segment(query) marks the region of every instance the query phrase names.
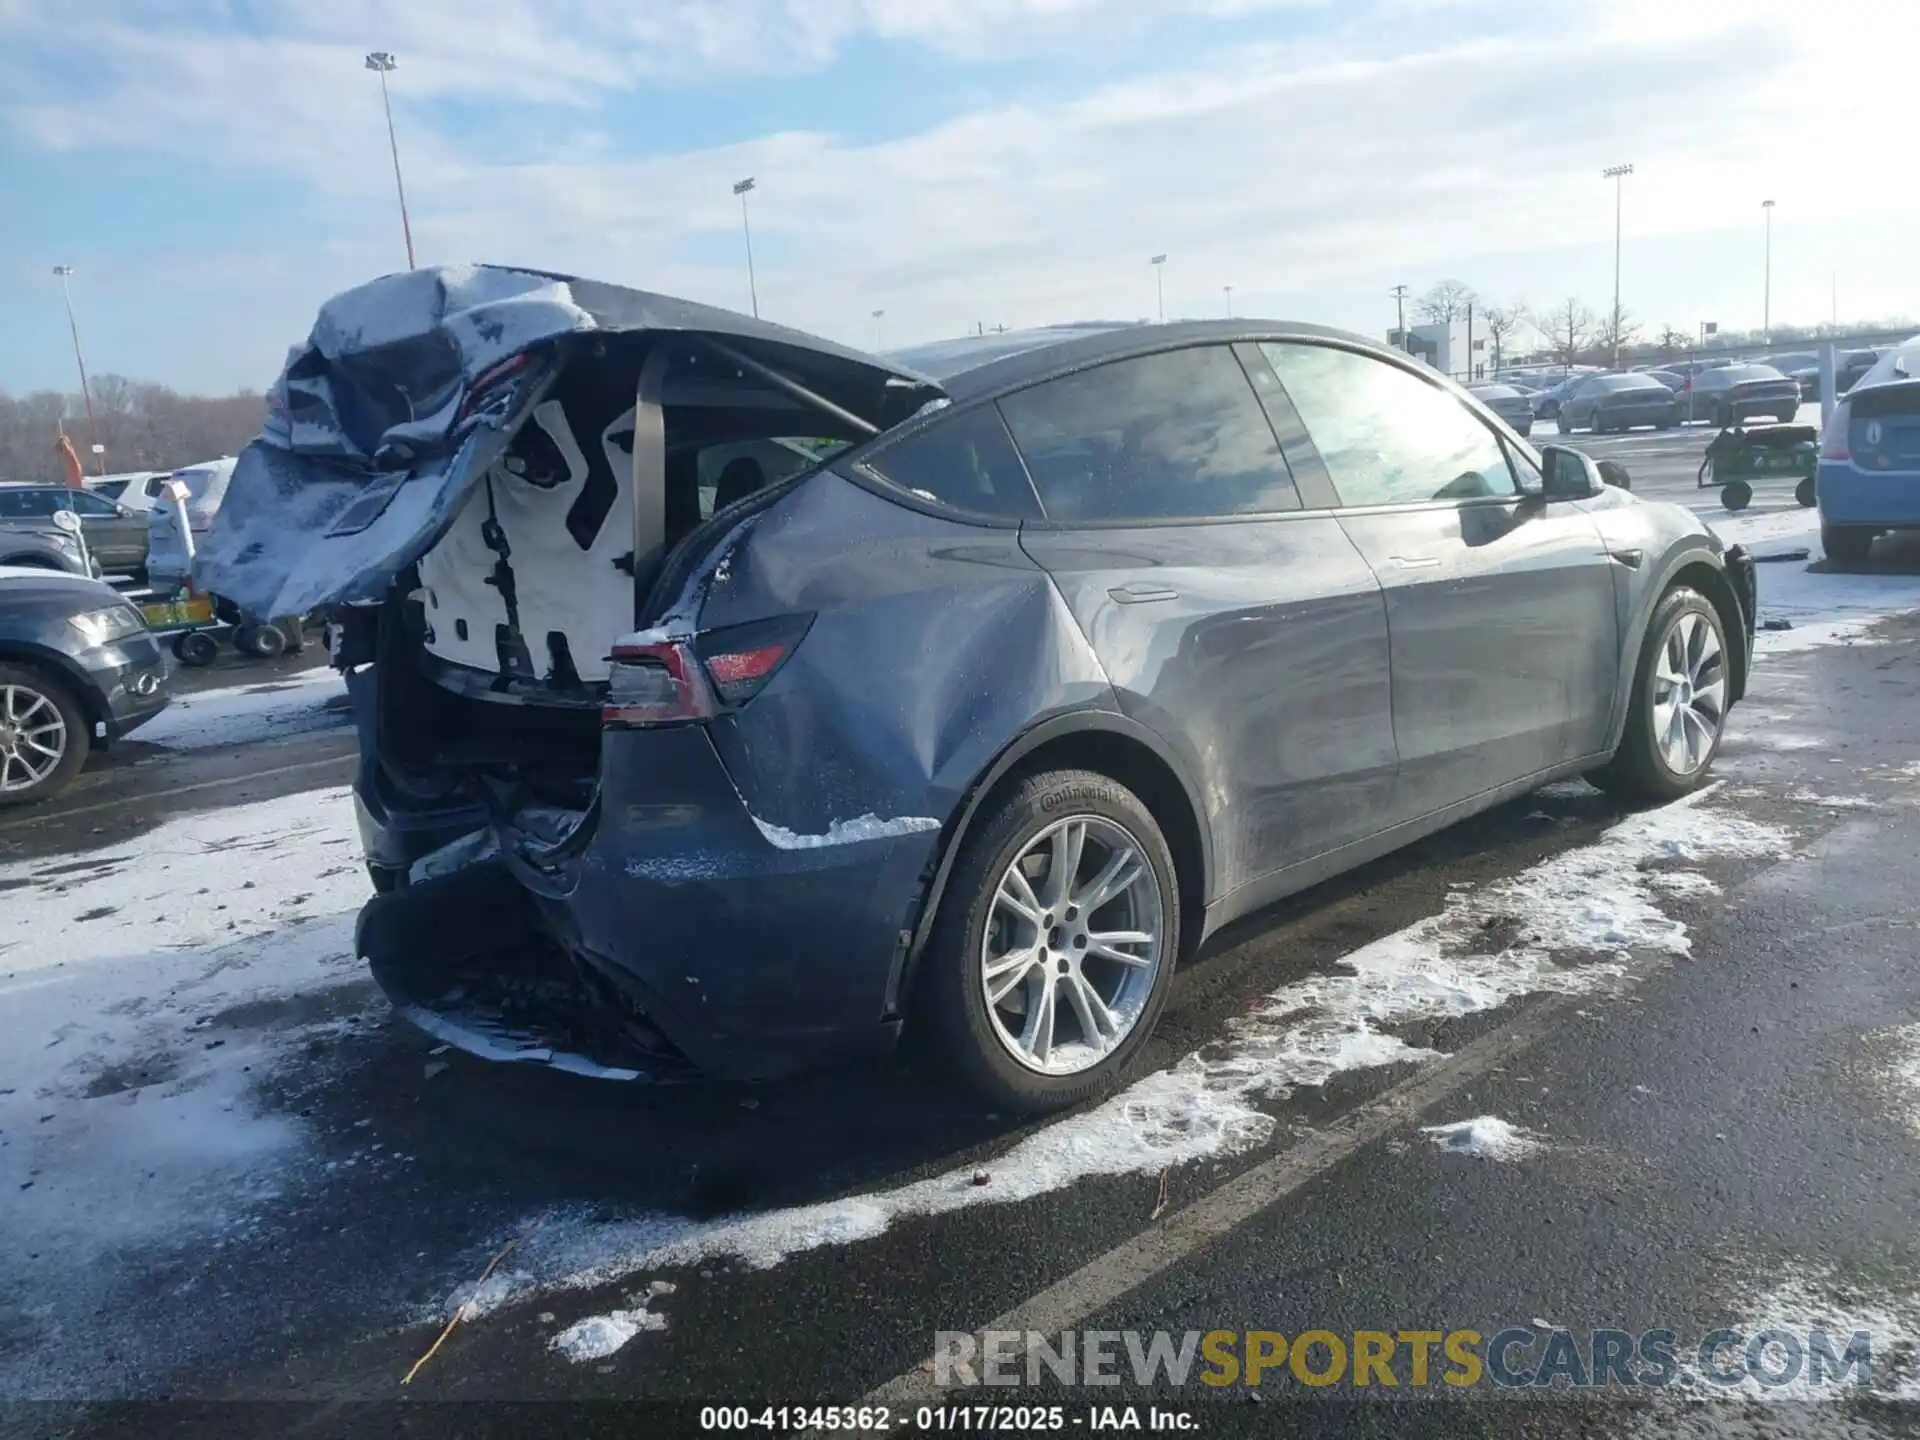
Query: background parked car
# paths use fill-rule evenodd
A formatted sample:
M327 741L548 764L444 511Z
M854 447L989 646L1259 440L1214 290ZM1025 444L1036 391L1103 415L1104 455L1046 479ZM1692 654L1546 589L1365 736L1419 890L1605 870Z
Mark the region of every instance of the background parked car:
M100 580L37 568L4 567L0 569L0 807L44 799L64 788L80 770L95 742L96 727L106 744L156 715L167 704L166 663L140 611Z
M119 502L134 511L144 512L150 508L154 497L171 472L163 471L135 471L86 479L84 483L88 490Z
M1892 346L1846 351L1836 357L1836 393L1844 397L1885 356L1893 352Z
M1569 374L1533 397L1534 414L1537 419L1557 419L1564 399L1575 387L1590 377L1593 372L1583 371Z
M1685 387L1686 376L1674 369L1662 367L1651 367L1641 372L1659 381L1671 391L1677 392Z
M164 499L164 484L177 480L188 488L187 519L197 545L211 526L225 496L237 462L233 456L176 470L161 485L162 496L157 496L147 517L149 545L149 576L155 588L169 593L185 583L191 566L184 537L179 533L176 507Z
M1557 422L1562 434L1585 427L1597 434L1647 425L1660 429L1671 429L1679 423L1679 410L1674 391L1650 375L1629 373L1588 376L1574 385L1561 400Z
M1687 387L1678 394L1682 422L1709 421L1724 428L1737 422L1763 417L1789 423L1796 418L1801 401L1798 384L1772 367L1755 363L1710 367L1690 376Z
M79 541L58 529L43 530L22 528L0 521L0 567L41 569L84 576L92 574Z
M1512 384L1482 383L1467 387L1470 392L1518 433L1523 436L1530 435L1534 416L1531 397Z
M1867 560L1874 538L1887 531L1920 529L1920 335L1903 346L1889 350L1835 405L1824 430L1816 477L1816 493L1821 521L1823 548L1828 558L1846 565Z
M85 489L78 490L59 485L0 485L0 522L21 529L55 531L53 515L65 509L79 517L87 547L103 573L144 577L148 553L148 532L146 518L120 502Z

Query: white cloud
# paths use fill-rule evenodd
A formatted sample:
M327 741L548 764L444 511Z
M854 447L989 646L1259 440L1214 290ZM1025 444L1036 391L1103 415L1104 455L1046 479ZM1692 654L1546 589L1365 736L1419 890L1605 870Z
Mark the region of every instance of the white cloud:
M285 31L262 37L117 19L66 31L114 80L105 93L76 96L23 76L54 19L13 22L29 42L0 63L1 112L41 144L135 146L296 179L325 214L299 276L301 308L389 263L396 248L383 125L359 59L370 35L401 53L395 100L421 256L531 262L742 306L746 297L732 179L759 176L752 203L763 310L801 326L866 341L868 310L884 304L894 344L989 324L1148 314L1154 297L1146 256L1166 250L1169 312L1215 314L1227 282L1239 313L1280 312L1379 328L1387 284L1428 282L1455 257L1478 257L1480 289L1506 296L1542 251L1611 241L1601 165L1630 159L1627 245L1650 238L1754 224L1762 196L1779 200L1781 294L1788 293L1792 225L1915 207L1859 136L1854 97L1902 90L1901 48L1859 39L1910 28L1901 0L1862 0L1841 22L1797 7L1618 0L1562 25L1474 3L1399 0L1331 12L1336 29L1308 42L1245 44L1156 71L1135 52L1106 85L992 101L937 124L876 125L883 139L787 131L708 151L645 155L621 129L623 107L660 77L673 77L661 104L699 105L697 78L827 66L856 39L910 45L969 61L952 71L956 90L1001 50L1100 43L1169 15L1215 16L1268 8L1270 0L677 0L640 7L427 0L396 16L368 0L288 11ZM545 153L504 155L451 124L438 102L483 100L526 116ZM1647 313L1684 294L1687 277L1647 275L1628 264L1629 305ZM1598 301L1611 269L1594 263L1554 288ZM293 337L277 332L250 341L256 383ZM1850 283L1857 294L1889 283L1861 272Z

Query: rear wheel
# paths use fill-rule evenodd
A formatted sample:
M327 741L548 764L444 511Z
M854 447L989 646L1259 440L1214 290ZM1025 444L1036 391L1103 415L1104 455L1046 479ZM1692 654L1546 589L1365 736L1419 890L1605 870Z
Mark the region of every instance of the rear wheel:
M84 764L92 742L85 708L67 684L40 671L13 665L0 665L0 806L29 803L49 797L64 788Z
M976 821L958 857L924 958L918 1010L942 1056L968 1087L998 1108L1034 1114L1078 1104L1110 1088L1144 1046L1164 1006L1177 957L1180 917L1175 865L1159 825L1136 795L1109 777L1089 771L1061 770L1031 776L1005 795Z
M1704 783L1720 742L1731 697L1729 649L1718 613L1704 596L1689 587L1677 586L1665 596L1655 610L1644 641L1631 694L1626 728L1614 759L1588 778L1610 792L1666 800L1685 795Z
M1821 534L1823 551L1829 559L1842 564L1860 564L1868 559L1875 533L1871 528L1855 526L1822 525Z

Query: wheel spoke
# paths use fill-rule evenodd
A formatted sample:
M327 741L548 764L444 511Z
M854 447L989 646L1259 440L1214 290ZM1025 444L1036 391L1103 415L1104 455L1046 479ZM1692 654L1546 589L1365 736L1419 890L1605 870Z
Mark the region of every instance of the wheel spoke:
M1086 954L1134 968L1144 969L1152 966L1155 962L1151 955L1141 955L1118 947L1129 945L1152 946L1155 937L1144 931L1116 931L1112 932L1089 932Z
M994 904L1006 908L1038 929L1043 925L1043 908L1028 879L1017 862L1009 867L994 895Z
M1105 1003L1081 975L1071 975L1061 979L1070 1003L1080 1023L1084 1042L1100 1051L1110 1049L1119 1036L1119 1024Z
M1115 849L1106 863L1093 879L1070 895L1070 902L1080 910L1081 914L1089 917L1122 893L1135 882L1141 872L1141 857L1130 847Z
M1034 965L1040 958L1039 946L1030 946L1007 954L986 966L984 974L989 1005L998 1006L1017 988L1026 981Z
M1051 1055L1056 1023L1056 987L1053 974L1043 972L1037 996L1030 1006L1026 1025L1019 1040L1020 1047L1037 1062L1043 1064L1048 1061Z
M1708 717L1717 726L1725 714L1724 697L1725 687L1723 682L1717 679L1706 686L1695 691L1691 705Z
M1692 767L1686 761L1686 742L1682 707L1676 707L1664 727L1665 732L1663 746L1669 767L1680 775L1690 773Z
M1050 910L1064 907L1075 885L1088 829L1084 820L1068 820L1054 833L1047 885L1046 908Z
M1714 729L1705 718L1691 707L1684 712L1684 721L1689 770L1697 768L1704 760L1711 747L1714 736Z

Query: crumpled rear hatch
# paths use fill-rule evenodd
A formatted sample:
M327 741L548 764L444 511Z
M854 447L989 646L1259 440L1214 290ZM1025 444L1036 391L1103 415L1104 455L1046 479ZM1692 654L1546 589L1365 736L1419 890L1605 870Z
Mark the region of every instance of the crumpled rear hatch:
M324 605L383 599L399 574L442 536L473 487L565 363L606 353L603 347L660 334L698 335L805 385L811 392L883 429L941 393L931 381L874 357L810 335L694 302L562 275L495 266L433 268L391 275L337 296L323 307L306 343L294 349L270 394L264 432L239 458L223 505L195 560L195 582L253 614L305 615Z

